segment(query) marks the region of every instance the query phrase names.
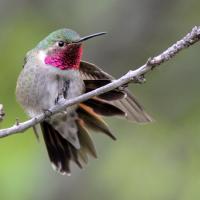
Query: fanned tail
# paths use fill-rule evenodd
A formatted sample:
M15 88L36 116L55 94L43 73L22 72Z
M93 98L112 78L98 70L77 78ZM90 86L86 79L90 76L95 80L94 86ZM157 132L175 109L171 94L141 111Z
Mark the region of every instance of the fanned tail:
M43 134L44 139L49 157L54 169L60 173L64 175L64 174L68 174L69 175L71 173L70 168L70 162L72 161L76 163L81 169L83 165L83 163L88 163L88 155L92 155L95 159L97 157L95 148L91 138L90 137L86 129L85 127L84 129L83 123L81 120L77 120L78 133L78 137L81 145L80 149L77 149L70 143L64 138L54 129L52 125L45 121L41 123L41 127Z
M92 108L84 104L80 104L78 109L77 112L79 116L80 119L84 122L85 126L86 126L91 129L97 131L101 132L107 135L114 140L116 140L116 138L112 133L108 126L100 116L96 114Z
M111 104L101 99L95 98L83 102L85 103L80 104L77 110L78 118L76 119L77 133L78 138L80 145L80 149L78 149L74 146L55 129L49 122L45 121L41 123L41 127L48 154L51 162L54 168L55 169L62 174L70 174L70 162L72 161L77 164L78 168L83 168L83 164L87 164L88 160L88 155L93 156L91 157L97 158L95 147L91 138L88 132L87 128L104 133L114 140L116 140L116 138L111 131L100 115L107 116L111 116L115 115L124 116L125 114L123 111Z

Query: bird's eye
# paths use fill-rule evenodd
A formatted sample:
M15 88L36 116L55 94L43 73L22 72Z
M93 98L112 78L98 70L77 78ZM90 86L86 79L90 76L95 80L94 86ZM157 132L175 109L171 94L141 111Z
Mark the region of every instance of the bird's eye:
M63 41L59 41L58 44L59 47L63 47L65 44L65 42Z

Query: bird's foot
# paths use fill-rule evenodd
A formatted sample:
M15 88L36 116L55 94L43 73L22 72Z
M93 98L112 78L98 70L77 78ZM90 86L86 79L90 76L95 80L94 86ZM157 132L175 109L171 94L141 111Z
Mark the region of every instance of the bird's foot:
M42 109L46 119L50 119L51 118L52 112L48 109Z
M57 105L61 104L61 102L65 99L63 95L64 94L58 94L57 98L55 100L55 105Z
M133 78L132 81L135 83L142 84L146 82L146 80L143 74L139 76Z

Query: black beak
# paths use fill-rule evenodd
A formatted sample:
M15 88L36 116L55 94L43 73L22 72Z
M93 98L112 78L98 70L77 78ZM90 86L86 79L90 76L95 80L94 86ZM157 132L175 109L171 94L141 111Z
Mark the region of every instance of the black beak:
M87 40L92 38L95 37L103 35L107 33L108 32L100 32L98 33L92 34L81 38L77 41L72 42L75 43L80 43Z

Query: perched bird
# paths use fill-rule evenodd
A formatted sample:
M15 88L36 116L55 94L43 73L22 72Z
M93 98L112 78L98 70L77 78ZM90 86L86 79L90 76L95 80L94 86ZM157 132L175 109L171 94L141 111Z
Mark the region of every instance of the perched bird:
M69 99L80 95L112 82L113 77L93 64L82 60L83 42L91 38L105 34L104 32L94 34L84 37L80 37L78 33L70 29L60 29L50 34L39 43L36 47L28 52L25 58L25 62L22 70L18 78L16 89L16 96L19 103L30 117L34 117L42 112L44 112L58 103L60 99ZM126 89L116 89L92 98L74 106L69 107L64 111L54 115L40 124L49 157L52 164L55 169L62 174L70 174L70 162L73 161L82 169L83 164L88 162L88 154L96 158L96 151L90 135L88 129L101 132L107 135L114 140L116 139L107 125L102 118L102 116L120 116L132 121L140 123L150 122L151 118L144 110L142 106L138 103L134 96ZM34 127L36 134L38 128Z

